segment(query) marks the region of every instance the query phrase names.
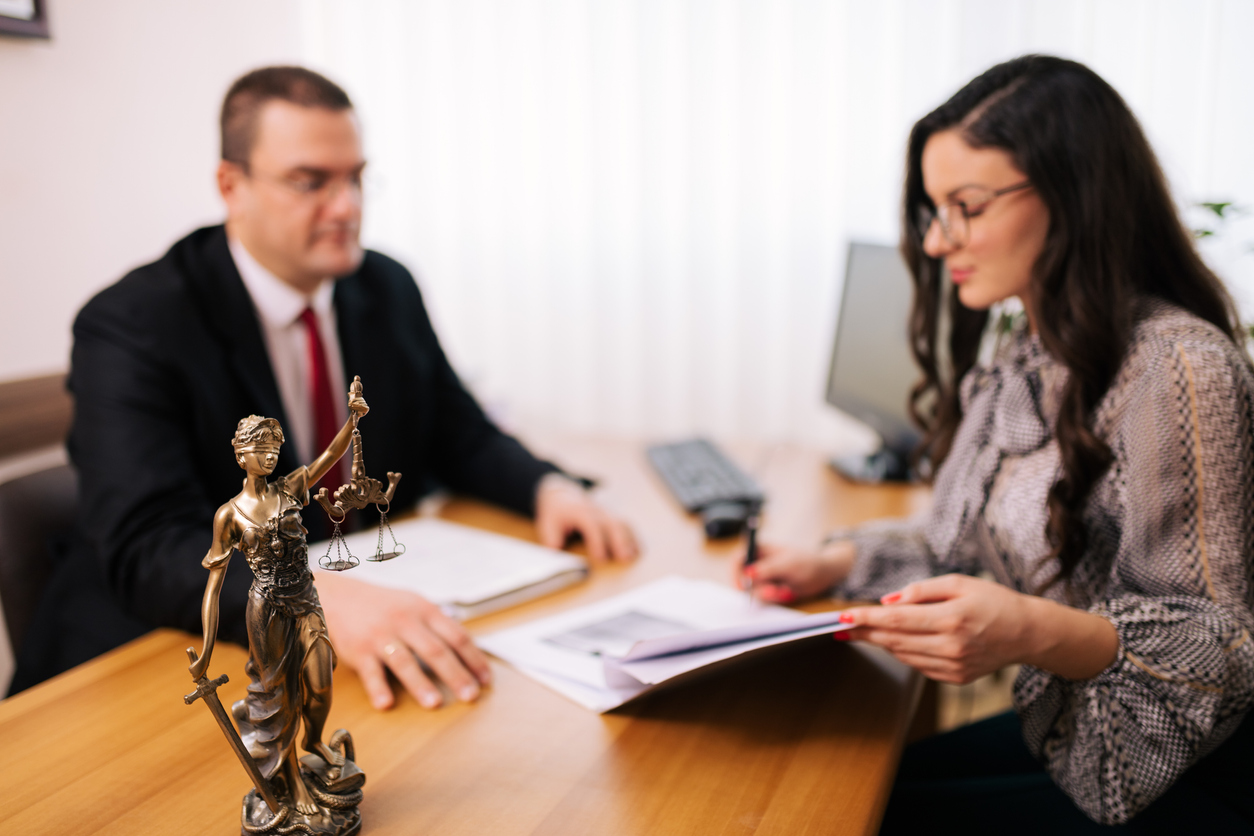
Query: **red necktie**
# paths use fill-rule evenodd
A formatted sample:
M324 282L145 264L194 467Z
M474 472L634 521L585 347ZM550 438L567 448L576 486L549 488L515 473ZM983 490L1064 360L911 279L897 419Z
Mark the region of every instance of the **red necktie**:
M314 420L315 456L319 455L331 444L339 430L332 390L326 352L319 332L317 316L312 308L306 307L299 317L306 328L309 375L309 391ZM336 462L319 483L325 485L332 493L345 482L343 459Z

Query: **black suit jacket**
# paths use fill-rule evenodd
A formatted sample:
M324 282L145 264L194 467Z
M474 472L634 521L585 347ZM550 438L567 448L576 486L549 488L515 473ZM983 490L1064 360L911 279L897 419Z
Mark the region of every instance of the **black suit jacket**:
M70 383L77 404L68 449L80 476L80 535L65 562L79 587L94 575L131 620L131 633L140 624L200 631L200 606L207 575L200 562L210 545L213 512L239 490L243 479L230 444L238 419L253 413L286 420L258 321L220 226L194 231L159 260L137 269L93 298L76 317ZM360 421L367 471L382 480L389 469L404 473L393 506L406 507L438 484L531 515L537 480L557 468L536 458L492 423L459 381L441 349L412 276L400 264L378 253L368 251L358 272L336 282L334 300L347 380L360 374L371 412ZM223 638L245 643L244 606L252 575L244 561L232 560L221 596ZM49 630L74 631L75 612L65 613L65 584L52 585L62 599ZM74 607L88 612L76 627L100 633L101 607ZM284 445L276 473L287 473L300 465L291 444ZM306 515L324 515L311 505Z

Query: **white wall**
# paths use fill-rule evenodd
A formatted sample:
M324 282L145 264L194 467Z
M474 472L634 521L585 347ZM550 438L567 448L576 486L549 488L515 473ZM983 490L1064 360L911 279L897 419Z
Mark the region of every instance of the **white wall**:
M0 381L66 368L74 313L94 292L120 277L126 270L160 255L173 241L195 227L222 218L212 179L217 157L216 109L231 79L255 66L300 58L298 0L50 0L51 41L0 37Z

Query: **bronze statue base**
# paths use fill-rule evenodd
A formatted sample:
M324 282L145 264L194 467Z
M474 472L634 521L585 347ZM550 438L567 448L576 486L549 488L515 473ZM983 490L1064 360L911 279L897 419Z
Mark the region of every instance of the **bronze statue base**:
M276 817L253 789L244 797L241 818L241 836L251 836L255 834L285 834L300 833L315 836L354 836L361 831L361 816L356 806L343 809L330 809L319 806L319 813L311 814L300 813L291 808L284 808L287 814Z
M340 762L336 765L330 764L319 755L307 754L301 758L301 776L306 787L318 805L316 813L301 813L288 803L290 793L278 792L278 803L286 805L280 815L275 816L255 788L244 798L241 822L241 835L303 833L312 836L351 836L360 832L361 818L358 808L363 796L362 789L366 777L354 761L355 751L351 736L345 729L339 729L327 743Z

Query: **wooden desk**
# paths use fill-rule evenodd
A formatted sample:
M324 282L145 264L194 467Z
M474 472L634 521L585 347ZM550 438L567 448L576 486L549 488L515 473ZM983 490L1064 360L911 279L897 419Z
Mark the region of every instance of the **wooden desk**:
M612 715L595 715L508 668L494 662L495 684L477 703L427 712L405 697L392 712L374 712L352 672L338 672L330 728L350 728L368 779L362 810L365 834L508 834L875 833L919 689L919 677L884 655L818 638L646 698ZM181 696L191 690L183 648L200 641L177 631L160 630L0 705L0 737L8 754L0 763L0 832L18 834L226 834L239 832L239 808L250 782L203 705L184 706ZM669 572L725 580L736 545L706 546L697 521L682 514L646 467L640 444L575 439L561 446L561 461L570 468L604 480L603 501L633 521L646 551L638 564L597 568L587 583L517 609L470 623L479 633L608 596ZM827 472L819 455L789 447L726 447L759 476L771 497L763 537L811 542L829 528L877 516L909 514L927 500L920 489L852 487ZM530 522L474 502L458 500L441 512L446 518L531 539ZM213 673L232 677L221 696L226 705L243 695L245 651L226 644L215 653ZM556 454L557 446L540 442L538 449Z

